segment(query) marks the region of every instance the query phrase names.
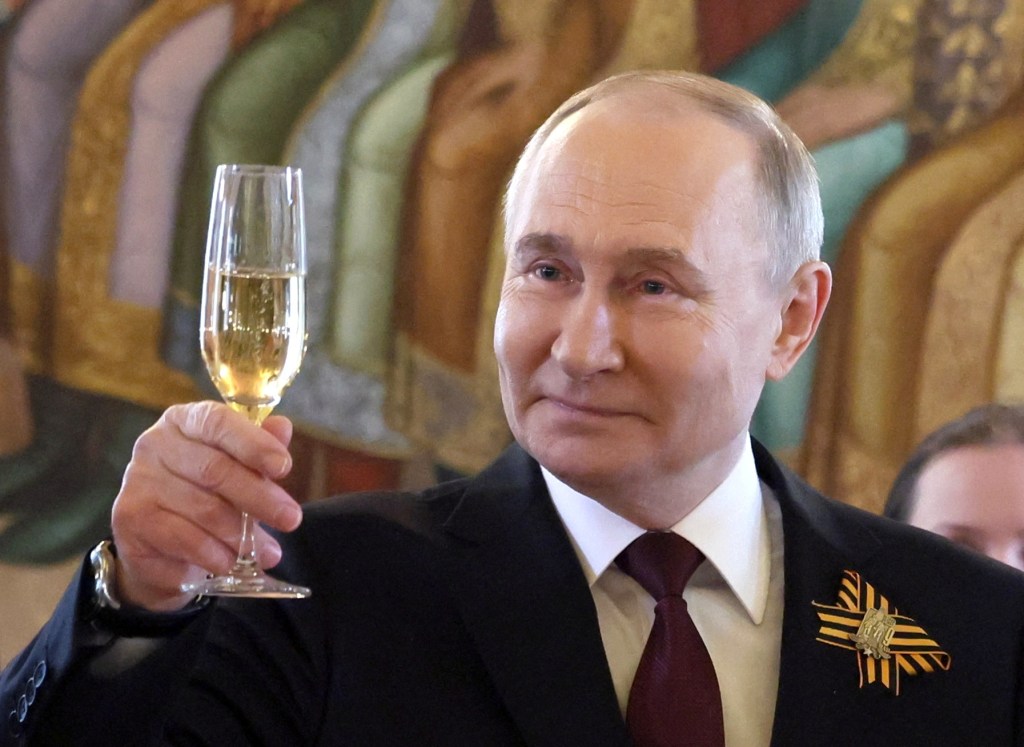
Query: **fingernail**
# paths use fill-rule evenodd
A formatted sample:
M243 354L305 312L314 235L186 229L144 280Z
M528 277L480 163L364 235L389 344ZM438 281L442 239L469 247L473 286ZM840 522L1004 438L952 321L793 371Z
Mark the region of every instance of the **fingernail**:
M293 505L287 505L278 510L275 517L275 524L285 529L291 529L298 526L301 521L302 515L301 509Z
M280 478L286 475L290 471L292 464L292 460L289 454L273 462L271 469L271 477L275 478Z

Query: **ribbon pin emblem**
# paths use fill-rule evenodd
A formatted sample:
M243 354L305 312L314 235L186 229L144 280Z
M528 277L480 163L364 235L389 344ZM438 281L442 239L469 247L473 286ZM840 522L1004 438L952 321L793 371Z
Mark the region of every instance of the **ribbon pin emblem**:
M878 609L870 608L866 612L857 632L849 634L850 639L856 644L857 649L878 659L891 659L889 645L894 635L896 626L896 619Z
M951 665L951 656L940 648L924 629L908 616L903 615L856 572L845 570L836 605L812 602L821 623L816 641L855 652L860 678L859 687L878 682L899 696L901 675L913 676L938 670L948 671Z

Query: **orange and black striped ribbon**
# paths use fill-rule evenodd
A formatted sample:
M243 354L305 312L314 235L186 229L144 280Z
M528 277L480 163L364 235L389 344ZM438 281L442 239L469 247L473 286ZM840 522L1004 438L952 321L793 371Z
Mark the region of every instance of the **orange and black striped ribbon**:
M901 675L913 676L938 670L949 671L952 657L940 648L927 632L910 617L900 614L887 598L879 593L856 572L845 570L836 605L829 605L813 602L821 624L816 640L826 644L855 651L860 677L860 687L877 681L899 696ZM872 609L878 610L895 619L895 628L888 647L890 658L876 658L868 652L861 652L852 638L859 630L866 613Z

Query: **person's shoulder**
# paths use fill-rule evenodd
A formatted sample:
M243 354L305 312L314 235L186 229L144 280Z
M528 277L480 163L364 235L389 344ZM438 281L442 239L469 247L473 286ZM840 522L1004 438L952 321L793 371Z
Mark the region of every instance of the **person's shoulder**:
M821 534L850 548L853 556L871 555L875 567L885 567L895 574L917 577L933 576L945 585L973 589L980 594L1007 594L1024 604L1024 574L1004 564L958 545L939 535L871 512L824 495L783 465L773 460L767 462L762 455L759 459L759 472L780 499L784 514L797 515Z
M1010 606L1017 607L1024 605L1024 574L981 553L973 551L932 532L906 524L823 496L824 501L839 523L848 526L855 523L871 534L879 544L875 563L889 567L894 573L926 578L959 595L982 599L1000 599Z

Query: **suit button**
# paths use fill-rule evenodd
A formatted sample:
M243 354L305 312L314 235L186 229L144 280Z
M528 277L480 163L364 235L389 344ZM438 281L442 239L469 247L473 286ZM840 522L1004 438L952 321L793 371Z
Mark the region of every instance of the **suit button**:
M30 706L34 703L36 697L37 689L34 678L30 677L26 686L25 695L27 705Z
M34 671L33 676L36 687L41 686L47 674L47 668L44 661L40 661Z
M27 717L28 709L28 704L26 696L22 694L17 703L17 718L19 723L23 723Z
M22 734L21 721L19 721L17 712L12 710L9 714L8 721L8 727L9 733L16 738Z

